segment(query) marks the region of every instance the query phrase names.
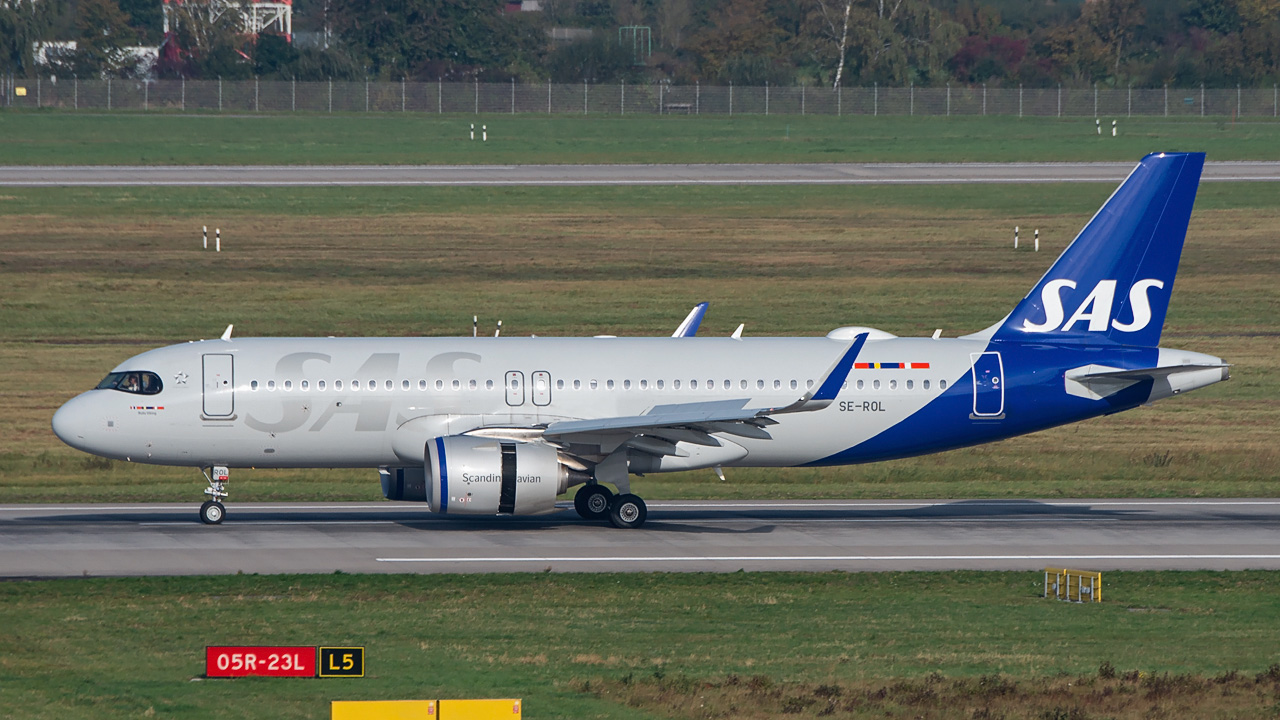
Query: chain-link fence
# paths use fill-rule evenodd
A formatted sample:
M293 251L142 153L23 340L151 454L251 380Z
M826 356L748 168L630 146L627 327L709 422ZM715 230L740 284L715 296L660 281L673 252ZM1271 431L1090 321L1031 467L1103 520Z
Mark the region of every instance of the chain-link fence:
M1280 90L1273 88L988 88L984 86L827 88L766 86L679 86L667 84L563 84L336 81L331 82L186 80L133 80L25 79L0 77L5 107L143 111L256 113L277 112L339 113L396 112L471 114L524 114L828 115L1017 116L1054 117L1278 117Z

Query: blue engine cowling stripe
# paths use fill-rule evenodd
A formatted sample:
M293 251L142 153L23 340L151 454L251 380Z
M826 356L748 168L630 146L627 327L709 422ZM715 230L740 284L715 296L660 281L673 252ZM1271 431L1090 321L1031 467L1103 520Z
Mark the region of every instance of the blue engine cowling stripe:
M439 437L435 439L437 451L438 461L438 472L440 480L440 512L443 513L447 512L448 496L448 484L446 455L443 440L444 439Z

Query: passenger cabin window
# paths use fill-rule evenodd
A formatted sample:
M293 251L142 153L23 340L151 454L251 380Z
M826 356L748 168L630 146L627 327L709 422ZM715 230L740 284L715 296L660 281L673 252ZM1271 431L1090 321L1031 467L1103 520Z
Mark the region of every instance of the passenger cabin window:
M252 380L250 384L251 390L255 391L258 390L259 384L260 383L256 380Z
M945 390L947 386L947 384L946 380L939 380L939 381L938 385L940 390Z
M133 372L109 373L94 389L112 389L134 394L153 395L160 393L162 389L162 385L159 376L152 372L140 371Z

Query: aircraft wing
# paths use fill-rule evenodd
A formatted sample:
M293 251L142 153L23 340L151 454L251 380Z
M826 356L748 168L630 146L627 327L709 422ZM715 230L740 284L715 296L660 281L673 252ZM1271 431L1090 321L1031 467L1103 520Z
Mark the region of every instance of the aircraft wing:
M641 415L551 422L545 429L542 437L553 442L571 443L594 440L604 435L653 436L675 442L683 440L697 444L716 446L720 443L710 435L714 432L760 439L772 439L763 428L778 423L771 417L780 414L815 411L827 407L837 395L867 338L866 333L856 336L831 366L816 387L788 405L775 407L748 407L748 398L654 406Z
M709 302L702 302L694 307L674 332L671 337L695 337L702 320L709 306Z

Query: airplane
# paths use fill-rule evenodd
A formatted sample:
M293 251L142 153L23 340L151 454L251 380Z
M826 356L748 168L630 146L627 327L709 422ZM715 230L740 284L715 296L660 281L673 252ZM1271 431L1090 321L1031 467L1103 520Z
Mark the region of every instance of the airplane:
M230 468L377 468L386 498L426 502L431 511L449 515L530 515L557 511L557 498L575 486L574 507L581 517L631 529L644 525L648 507L631 489L631 475L729 467L831 466L903 458L989 442L1126 410L1230 378L1229 365L1207 354L1158 347L1204 160L1203 153L1157 153L1145 156L1026 296L1004 318L984 330L955 338L903 338L869 327L840 327L821 337L709 337L232 338L230 326L221 338L152 349L118 364L96 387L66 402L51 419L54 433L69 446L111 459L198 468L210 483L198 517L208 525L223 522Z

